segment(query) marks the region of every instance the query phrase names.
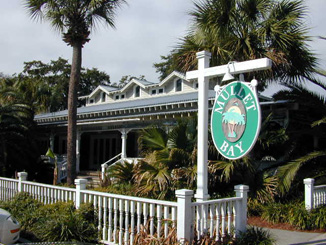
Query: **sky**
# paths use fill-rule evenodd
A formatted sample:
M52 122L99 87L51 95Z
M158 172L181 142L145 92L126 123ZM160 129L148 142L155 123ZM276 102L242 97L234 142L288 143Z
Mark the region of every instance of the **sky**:
M152 64L161 61L160 56L166 55L178 44L179 38L185 35L191 23L188 13L193 9L193 0L127 0L128 4L118 11L115 21L116 30L101 25L92 33L90 42L83 47L83 57L82 66L86 68L96 68L109 74L113 83L118 81L125 75L137 76L144 75L146 79L153 82L158 81L158 74ZM39 22L31 19L24 5L24 0L0 0L0 72L6 75L12 75L23 70L24 62L39 60L46 63L61 57L71 62L72 48L68 46L62 41L60 33L54 30L47 21ZM308 34L312 37L311 48L320 60L320 66L326 70L326 41L315 37L320 36L326 36L326 0L304 0L309 12L306 17L306 25L311 28Z

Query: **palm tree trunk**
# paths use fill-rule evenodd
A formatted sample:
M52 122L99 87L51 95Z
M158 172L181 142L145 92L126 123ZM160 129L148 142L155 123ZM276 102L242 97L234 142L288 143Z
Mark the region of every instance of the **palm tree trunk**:
M69 83L68 104L68 117L67 140L67 184L72 185L76 176L76 149L77 127L77 96L78 86L80 79L81 66L82 58L82 46L81 42L73 43L73 54L71 70L71 74Z

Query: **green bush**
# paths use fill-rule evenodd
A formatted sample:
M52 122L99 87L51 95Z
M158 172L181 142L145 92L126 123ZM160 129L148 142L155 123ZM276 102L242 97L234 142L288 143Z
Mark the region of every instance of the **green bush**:
M35 200L27 193L19 193L10 201L0 203L0 207L9 211L20 223L22 227L22 233L24 237L34 241L53 242L65 242L69 241L82 242L92 242L96 241L98 232L97 228L95 212L92 204L82 204L80 209L76 210L74 206L73 202L60 202L53 204L44 205L40 202Z
M247 244L254 245L270 245L274 244L275 240L276 239L273 239L268 231L258 227L249 227L246 232L241 232L239 238L236 239L236 244L239 245L249 245Z
M262 218L267 221L273 223L282 223L287 222L287 218L289 210L289 206L287 204L275 203L271 203L269 204L263 208L262 214Z
M251 199L250 197L248 200L248 216L261 216L263 212L264 208L264 206L261 202L256 199Z
M314 209L310 212L306 210L303 202L293 202L289 204L275 203L271 203L266 206L262 206L262 213L261 217L265 220L272 223L286 223L290 224L296 228L301 230L326 229L326 206Z
M0 208L2 208L8 211L9 212L20 222L21 226L21 231L26 232L31 229L35 223L39 220L39 216L38 213L39 209L43 204L40 202L36 200L31 196L27 193L23 192L22 193L18 193L14 198L9 201L0 203Z

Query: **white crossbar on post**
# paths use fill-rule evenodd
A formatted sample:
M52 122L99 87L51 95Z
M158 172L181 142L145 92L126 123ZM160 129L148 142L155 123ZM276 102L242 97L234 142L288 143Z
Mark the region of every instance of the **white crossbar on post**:
M240 62L235 62L230 65L229 64L230 73L233 74L240 74L269 69L272 67L272 62L270 59L266 58L260 58L262 59L258 59ZM226 73L228 65L220 65L222 66L218 66L207 68L204 71L204 76L208 78L216 77L218 76L222 76ZM193 79L197 79L199 75L199 70L194 70L196 71L190 71L186 73L186 79L189 80Z

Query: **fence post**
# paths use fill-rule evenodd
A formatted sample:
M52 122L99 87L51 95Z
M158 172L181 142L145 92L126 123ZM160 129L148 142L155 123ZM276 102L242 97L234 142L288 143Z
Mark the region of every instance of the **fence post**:
M105 174L107 167L108 169L108 164L104 163L105 164L101 164L101 180L104 181L105 179Z
M81 190L86 190L86 188L87 180L85 179L75 179L75 182L74 180L76 187L76 197L75 201L76 199L75 205L76 209L78 209L83 201L83 193L82 195Z
M25 172L19 172L18 175L19 180L18 185L18 192L23 192L23 185L22 181L26 181L27 179L28 174Z
M191 237L193 226L191 203L191 199L193 196L193 190L182 189L180 190L176 190L176 194L178 206L177 211L177 238L179 242L179 243L183 244L187 241L191 242Z
M249 186L245 185L236 185L234 188L234 189L236 193L236 197L242 197L242 199L236 206L236 236L239 235L239 232L244 232L246 231L247 221L247 198L249 190Z
M311 211L311 210L314 206L314 201L313 197L314 189L314 184L315 180L311 178L306 178L308 179L304 179L305 191L305 206L306 210Z

